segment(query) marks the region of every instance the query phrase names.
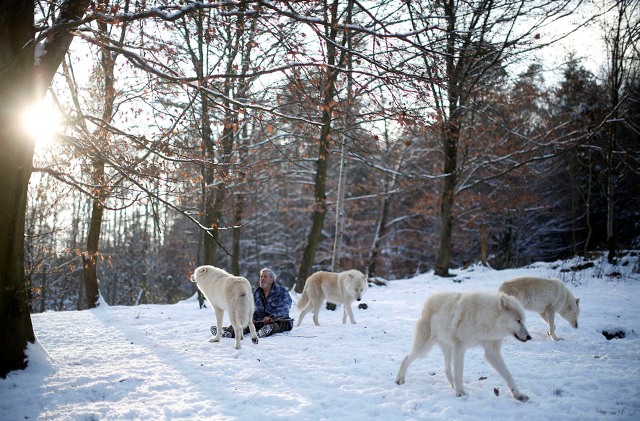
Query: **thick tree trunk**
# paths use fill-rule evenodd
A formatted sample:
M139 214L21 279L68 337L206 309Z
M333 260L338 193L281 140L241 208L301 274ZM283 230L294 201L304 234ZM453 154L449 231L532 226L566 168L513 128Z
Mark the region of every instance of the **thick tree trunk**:
M104 209L100 199L94 197L93 201L92 210L87 241L87 246L86 253L84 257L84 281L86 296L86 308L96 308L99 297L99 287L97 273L99 242Z
M331 118L329 111L325 116L325 125L323 128L320 141L319 156L317 163L317 167L314 186L314 191L315 207L312 218L312 225L308 236L301 263L298 273L295 291L300 293L303 290L306 280L310 275L312 270L317 248L319 244L327 210L326 197L326 179L328 166L330 122Z
M458 132L455 126L446 131L444 142L444 177L440 208L440 222L439 245L436 258L435 270L435 274L439 276L450 276L448 271L450 262L451 254L453 215L453 209L457 179L456 175L457 165L457 154Z
M456 29L456 21L457 13L455 1L450 0L445 3L444 10L449 19L447 25L447 53L446 62L448 109L448 121L444 124L443 139L443 156L444 161L443 170L444 176L440 207L440 226L439 245L436 257L435 274L441 276L449 276L449 267L451 255L453 216L453 207L455 199L455 190L457 182L457 152L460 129L459 101L461 92L459 91L460 63L455 60L457 48L456 41L458 37Z
M34 139L28 137L20 126L20 116L24 109L42 98L67 50L73 36L70 29L51 33L47 40L38 67L34 62L34 15L35 5L33 0L5 0L0 8L0 321L0 377L4 377L12 370L24 368L27 364L25 351L27 343L35 340L28 308L28 294L26 289L24 273L24 234L28 184L31 172L34 146ZM62 22L82 15L88 4L88 0L63 2L60 6L58 20Z
M328 66L324 78L322 96L322 126L319 141L319 148L317 166L314 185L314 194L315 206L312 218L312 225L303 254L297 277L295 288L295 292L302 292L307 279L311 273L325 220L327 210L326 197L326 181L330 151L332 115L336 92L336 84L338 72L335 68L337 57L337 49L333 43L327 43L327 62ZM331 22L337 22L338 0L331 4L329 12L331 16ZM327 30L327 38L335 42L337 38L337 25L332 25Z
M4 378L9 371L24 368L26 364L24 351L27 343L35 340L28 307L28 297L24 274L24 234L28 184L30 175L33 147L33 140L22 134L16 124L14 116L7 110L6 104L2 102L0 113L0 321L0 377Z
M28 307L28 297L24 273L24 240L28 182L30 177L34 144L34 139L28 137L20 125L19 113L34 99L35 93L32 86L32 74L34 50L29 41L33 39L33 1L8 1L0 11L0 321L0 377L5 378L10 371L26 367L25 350L28 343L35 340Z

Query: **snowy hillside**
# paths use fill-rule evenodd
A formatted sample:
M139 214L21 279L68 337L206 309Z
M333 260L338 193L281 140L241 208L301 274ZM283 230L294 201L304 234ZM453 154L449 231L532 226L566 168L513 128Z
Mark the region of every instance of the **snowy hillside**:
M46 354L37 347L30 348L31 366L0 381L0 420L159 420L230 419L353 420L385 419L472 420L476 419L545 420L640 419L640 277L637 257L628 257L614 268L601 261L577 271L568 268L585 262L577 261L537 264L523 269L496 271L476 266L455 272L456 279L440 279L429 273L407 280L390 281L388 286L372 286L365 297L367 310L354 309L357 325L341 325L342 311L319 313L321 327L314 326L310 317L290 332L261 339L257 346L245 338L242 350L235 350L233 338L210 344L209 327L215 322L212 309L199 309L195 299L173 305L146 305L135 307L103 307L92 311L47 313L33 315L34 330ZM558 316L556 333L565 340L553 342L546 335L546 326L537 314L527 312L527 326L534 340L523 344L510 337L504 340L503 356L520 390L531 398L526 404L512 399L502 378L484 361L480 347L466 353L464 377L468 397L457 397L445 380L441 350L435 349L424 359L415 361L408 371L405 385L399 386L393 382L402 359L410 350L414 325L425 299L436 290L496 290L502 281L521 275L560 278L581 301L580 327L576 331ZM620 338L606 340L603 331Z

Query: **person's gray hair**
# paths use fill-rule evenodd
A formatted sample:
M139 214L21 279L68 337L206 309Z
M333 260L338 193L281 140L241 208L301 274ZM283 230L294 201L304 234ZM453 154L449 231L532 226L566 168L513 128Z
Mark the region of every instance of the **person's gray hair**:
M274 271L268 268L264 268L259 272L262 274L264 272L268 273L275 283L276 279L276 275Z

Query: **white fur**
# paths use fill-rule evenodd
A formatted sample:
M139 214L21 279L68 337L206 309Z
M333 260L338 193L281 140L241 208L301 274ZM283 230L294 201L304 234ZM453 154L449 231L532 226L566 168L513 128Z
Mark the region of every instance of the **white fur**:
M217 331L216 335L210 342L218 342L222 334L222 323L224 314L227 310L235 335L235 349L241 349L240 341L243 336L243 330L248 324L253 343L257 344L258 340L252 318L255 308L251 285L246 278L231 275L222 269L213 266L205 265L197 268L192 276L191 281L196 283L198 287L215 311Z
M297 307L301 312L296 326L300 326L304 317L309 311L314 310L313 320L316 326L319 326L318 315L322 303L325 301L343 305L343 324L345 324L348 316L352 324L356 324L351 306L354 301L360 301L368 286L368 281L366 275L357 270L350 270L338 273L320 271L313 274L307 279Z
M548 330L547 334L554 340L559 340L555 333L555 313L559 313L573 328L578 328L579 304L580 300L575 298L565 285L560 280L554 279L548 279L529 277L520 277L505 282L500 286L499 291L509 295L513 296L519 300L525 309L537 312L548 325Z
M432 295L426 302L421 316L416 325L412 351L404 358L396 378L396 384L403 384L408 366L417 358L423 357L435 344L439 345L444 355L446 378L458 396L466 395L463 385L463 376L464 356L466 349L476 346L484 347L486 360L505 380L514 398L523 402L528 400L527 396L519 392L511 375L501 355L501 344L504 337L512 335L523 342L531 339L525 326L525 311L517 300L504 294L493 294L478 292L443 292Z

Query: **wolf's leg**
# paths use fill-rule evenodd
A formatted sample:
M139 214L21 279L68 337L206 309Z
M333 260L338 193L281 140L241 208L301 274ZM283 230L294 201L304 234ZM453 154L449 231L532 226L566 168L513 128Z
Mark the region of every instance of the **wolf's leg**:
M216 307L214 307L215 314L216 318L216 327L217 329L216 336L209 341L212 342L219 342L222 334L222 324L224 312L224 310Z
M417 358L424 356L432 347L434 343L432 336L431 338L430 324L430 320L420 318L416 324L412 349L410 353L404 358L402 362L396 378L396 383L399 385L404 384L406 372L410 364Z
M548 307L549 308L545 309L545 314L548 326L548 336L550 336L554 341L558 341L560 339L556 336L555 331L555 312L552 308Z
M463 396L467 395L464 389L463 382L464 360L465 348L461 344L457 343L452 346L453 365L454 377L454 388L456 392L457 396Z
M525 402L530 399L527 396L519 392L515 384L515 382L504 361L501 355L501 340L489 341L482 344L485 350L485 358L489 363L503 378L507 384L514 398L520 401Z
M345 324L347 315L348 315L351 323L354 324L356 323L355 320L353 312L351 307L351 303L342 304L344 309L343 312L343 324Z
M234 320L233 322L232 320L232 326L234 330L235 344L235 348L237 349L241 349L241 340L243 332L242 331L242 326L239 324Z
M321 299L315 299L317 300L312 300L313 304L313 309L314 313L313 316L313 320L315 325L317 326L321 325L319 323L318 317L323 300Z
M258 344L258 339L256 331L255 326L252 320L250 320L249 323L249 328L251 337L254 344Z
M547 325L549 324L549 323L546 317L546 313L544 311L538 314L540 315L540 316Z
M453 351L451 346L441 343L440 346L442 350L444 356L445 366L445 374L450 387L455 389L453 377L452 372L452 355Z
M311 309L311 302L307 303L306 307L304 307L300 313L297 324L296 326L298 327L301 325L302 321L305 316Z
M399 385L404 384L405 380L406 372L409 366L413 361L416 357L414 353L412 352L406 356L405 357L402 362L398 372L396 378L395 382Z
M239 320L240 320L237 314L230 310L229 315L230 321L234 332L235 344L235 349L241 349L241 340L243 336L243 328Z

